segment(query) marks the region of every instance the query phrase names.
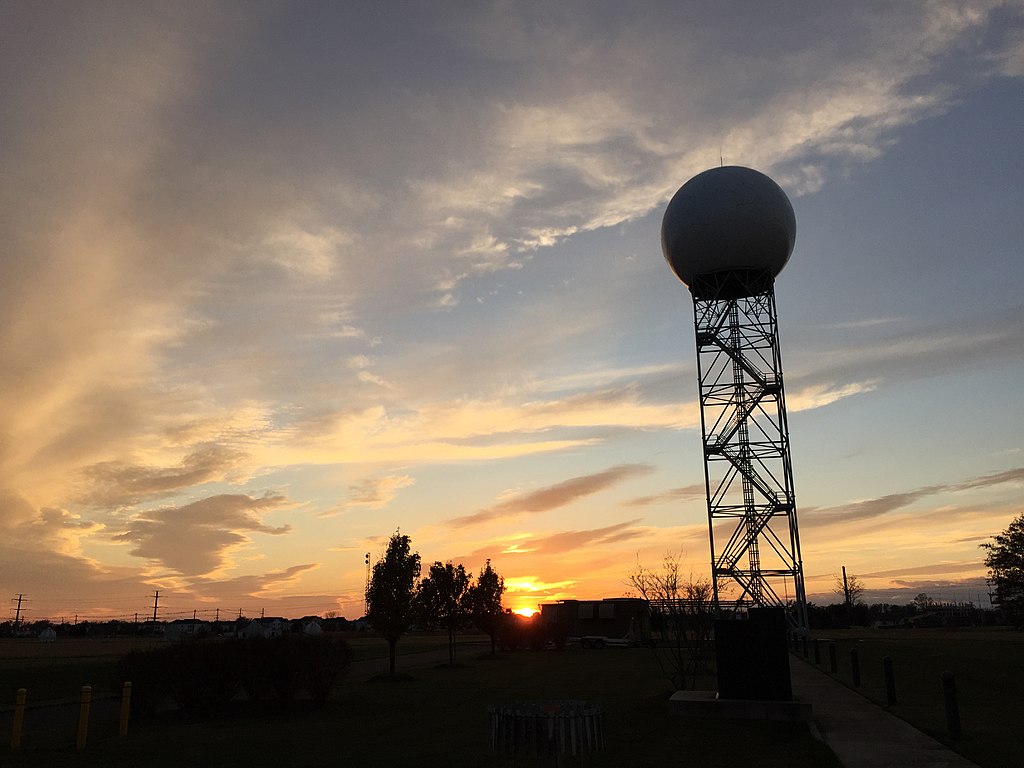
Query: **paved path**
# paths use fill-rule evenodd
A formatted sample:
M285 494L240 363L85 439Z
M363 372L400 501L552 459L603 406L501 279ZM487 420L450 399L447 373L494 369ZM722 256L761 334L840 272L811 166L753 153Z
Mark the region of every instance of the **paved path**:
M791 654L790 659L793 694L800 699L811 703L814 721L822 737L846 768L979 768L975 764L843 685L812 665Z

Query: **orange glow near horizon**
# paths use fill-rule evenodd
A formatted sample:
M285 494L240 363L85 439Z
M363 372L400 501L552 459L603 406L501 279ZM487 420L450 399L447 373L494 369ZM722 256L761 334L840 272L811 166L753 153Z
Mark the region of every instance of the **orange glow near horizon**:
M540 611L536 609L527 607L521 607L514 610L513 613L527 618L531 618L535 615L539 613Z

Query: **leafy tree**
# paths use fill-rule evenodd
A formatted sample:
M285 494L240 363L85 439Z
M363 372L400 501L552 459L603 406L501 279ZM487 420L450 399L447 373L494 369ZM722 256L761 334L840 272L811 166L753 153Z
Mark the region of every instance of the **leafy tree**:
M918 611L923 612L929 610L935 605L935 601L926 593L922 592L915 596L912 603L917 609Z
M1006 530L994 537L994 541L979 545L988 551L984 563L989 570L988 582L995 588L995 602L1014 626L1024 629L1024 512L1010 523Z
M420 555L411 551L411 538L397 531L390 538L385 554L373 567L370 584L366 594L368 620L372 627L384 636L389 645L389 667L391 675L395 672L397 640L405 633L412 621L414 606L415 585L420 573Z
M443 564L439 561L431 564L427 576L420 582L416 597L419 610L429 625L442 626L447 630L449 643L449 664L455 664L455 631L464 625L468 615L467 598L472 577L467 574L463 565L454 565L450 562Z
M474 584L469 588L468 605L470 616L475 626L491 638L491 653L495 654L497 634L504 616L502 597L505 590L504 579L492 567L489 558Z

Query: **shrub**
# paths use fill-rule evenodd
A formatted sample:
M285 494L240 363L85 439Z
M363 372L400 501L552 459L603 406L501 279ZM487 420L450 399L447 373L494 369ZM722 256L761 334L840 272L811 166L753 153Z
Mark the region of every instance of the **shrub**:
M251 703L269 699L285 707L303 690L318 706L326 703L340 676L350 663L352 655L344 639L328 636L310 637L285 635L274 638L190 641L148 651L135 651L121 658L118 667L119 679L133 682L133 707L139 714L152 714L165 701L172 700L184 711L204 711L226 705L243 689Z

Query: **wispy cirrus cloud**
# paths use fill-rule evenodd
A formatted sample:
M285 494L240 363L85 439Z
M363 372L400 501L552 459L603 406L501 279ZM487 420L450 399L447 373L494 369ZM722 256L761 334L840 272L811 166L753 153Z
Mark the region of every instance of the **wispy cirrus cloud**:
M83 474L89 486L80 498L81 502L97 507L113 508L134 505L146 500L172 495L182 490L216 480L222 480L245 461L247 455L235 448L214 444L196 446L177 467L163 467L114 461L102 462L86 468Z
M703 484L693 484L672 489L656 494L633 498L625 502L625 506L645 506L678 501L685 501L704 498L707 490Z
M626 464L615 466L601 472L580 476L537 490L515 496L491 507L472 514L451 519L447 522L454 527L464 527L522 515L544 512L568 505L580 499L607 489L623 481L651 473L654 467L644 464Z
M1014 468L1009 470L971 478L955 483L930 485L908 491L884 495L876 498L862 500L832 507L806 507L801 512L801 527L815 527L859 521L882 517L905 508L921 500L945 493L982 489L1003 485L1024 483L1024 468Z
M977 560L962 561L938 563L862 573L858 573L857 577L868 578L891 578L915 576L950 574L957 574L967 572L978 572L979 564Z
M612 544L630 540L646 535L648 531L637 526L642 521L638 518L595 529L565 531L535 538L528 539L528 544L536 552L546 554L557 554L575 551L582 547Z
M307 563L259 574L253 574L228 578L205 578L201 576L195 576L187 579L188 588L200 598L208 599L229 595L260 598L273 597L282 590L294 585L303 574L321 567L319 563Z
M350 496L342 505L342 509L321 513L321 517L332 516L339 512L355 507L360 507L370 509L380 509L388 505L395 497L400 490L415 485L415 478L405 474L390 474L379 476L364 478L349 487Z

